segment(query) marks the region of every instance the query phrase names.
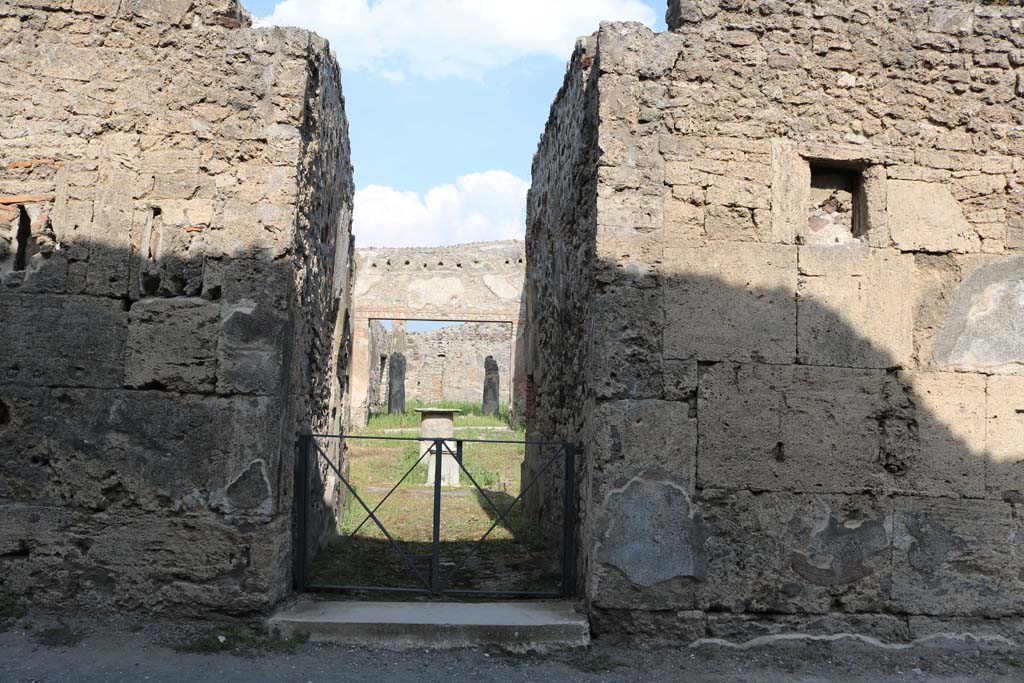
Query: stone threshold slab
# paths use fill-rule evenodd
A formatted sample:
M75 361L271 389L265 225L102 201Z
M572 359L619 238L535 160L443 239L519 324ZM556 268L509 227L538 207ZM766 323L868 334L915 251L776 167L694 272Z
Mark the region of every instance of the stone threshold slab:
M285 635L308 634L311 640L396 650L423 648L436 649L488 646L495 646L515 652L542 651L588 646L590 642L589 620L571 601L493 602L489 603L317 601L302 599L283 606L268 619L269 627L278 629Z

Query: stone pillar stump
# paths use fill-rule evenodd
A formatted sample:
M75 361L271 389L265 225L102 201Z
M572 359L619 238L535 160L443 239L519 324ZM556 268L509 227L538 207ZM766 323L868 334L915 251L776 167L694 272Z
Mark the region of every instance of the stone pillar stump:
M389 363L388 410L389 414L401 414L405 412L406 406L405 387L406 365L407 365L405 356L401 353L394 353L390 356Z
M487 356L485 360L485 375L483 391L482 412L485 415L498 416L500 407L500 378L499 367L493 356Z

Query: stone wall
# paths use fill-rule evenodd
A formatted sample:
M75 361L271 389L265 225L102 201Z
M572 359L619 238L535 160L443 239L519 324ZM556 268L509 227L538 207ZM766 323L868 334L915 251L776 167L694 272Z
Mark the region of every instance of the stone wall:
M368 368L369 374L367 396L367 408L370 415L388 411L389 357L395 352L394 337L390 330L386 329L380 321L372 320L369 324L369 360Z
M523 292L525 273L525 255L523 242L506 241L430 248L369 248L356 250L356 272L353 298L354 322L353 356L349 374L352 379L353 422L358 427L364 425L369 412L370 395L369 388L370 377L379 358L370 354L370 320L410 320L505 323L512 325L513 358L509 384L513 389L513 412L522 416L525 405L526 388L521 355L524 351L525 319Z
M103 2L25 0L0 6L0 113L0 280L0 592L17 592L39 605L179 614L240 613L266 609L291 588L294 444L300 431L337 431L345 419L349 339L351 168L339 71L325 41L302 30L249 30L246 12L229 0ZM337 501L337 482L318 476L311 539L328 536Z
M433 330L407 333L405 355L407 360L406 381L406 399L427 404L447 401L479 403L483 400L484 364L487 356L493 356L498 364L501 381L501 403L509 404L511 391L510 368L512 350L511 325L498 323L463 323ZM369 402L371 413L386 409L387 374L386 361L375 365L371 364ZM386 359L394 349L380 332L387 333L378 321L371 321L371 358Z
M581 579L597 633L647 641L719 637L737 640L778 631L861 632L900 641L942 630L1024 633L1024 589L1019 570L1023 408L1024 174L1024 7L955 0L827 3L673 0L668 19L675 31L657 35L637 24L607 24L575 54L536 159L528 228L532 349L528 373L537 388L531 434L581 441Z

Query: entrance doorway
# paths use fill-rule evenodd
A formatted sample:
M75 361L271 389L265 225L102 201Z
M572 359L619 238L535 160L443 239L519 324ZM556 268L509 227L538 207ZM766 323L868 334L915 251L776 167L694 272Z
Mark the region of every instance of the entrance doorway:
M357 435L307 435L299 444L299 510L308 510L312 478L326 467L350 501L334 537L308 561L310 548L299 548L295 582L300 591L341 592L363 599L381 595L404 596L417 599L451 597L550 598L571 595L575 586L574 447L569 444L480 437L471 427L460 436L397 436L372 427ZM549 486L552 479L561 479L563 505L557 529L528 508L528 493ZM521 460L529 448L532 462L541 464L525 482L503 465L513 459ZM348 453L347 472L336 466L330 455L332 442L340 442L341 451ZM298 538L307 539L307 516L300 513ZM447 459L456 473L453 478L442 478Z

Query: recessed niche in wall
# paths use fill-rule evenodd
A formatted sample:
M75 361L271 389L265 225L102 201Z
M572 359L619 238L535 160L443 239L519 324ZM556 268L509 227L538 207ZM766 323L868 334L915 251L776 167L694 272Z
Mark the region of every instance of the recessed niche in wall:
M807 226L804 236L806 242L822 244L840 244L857 240L867 234L867 211L863 169L860 167L810 160L810 191L807 212Z

